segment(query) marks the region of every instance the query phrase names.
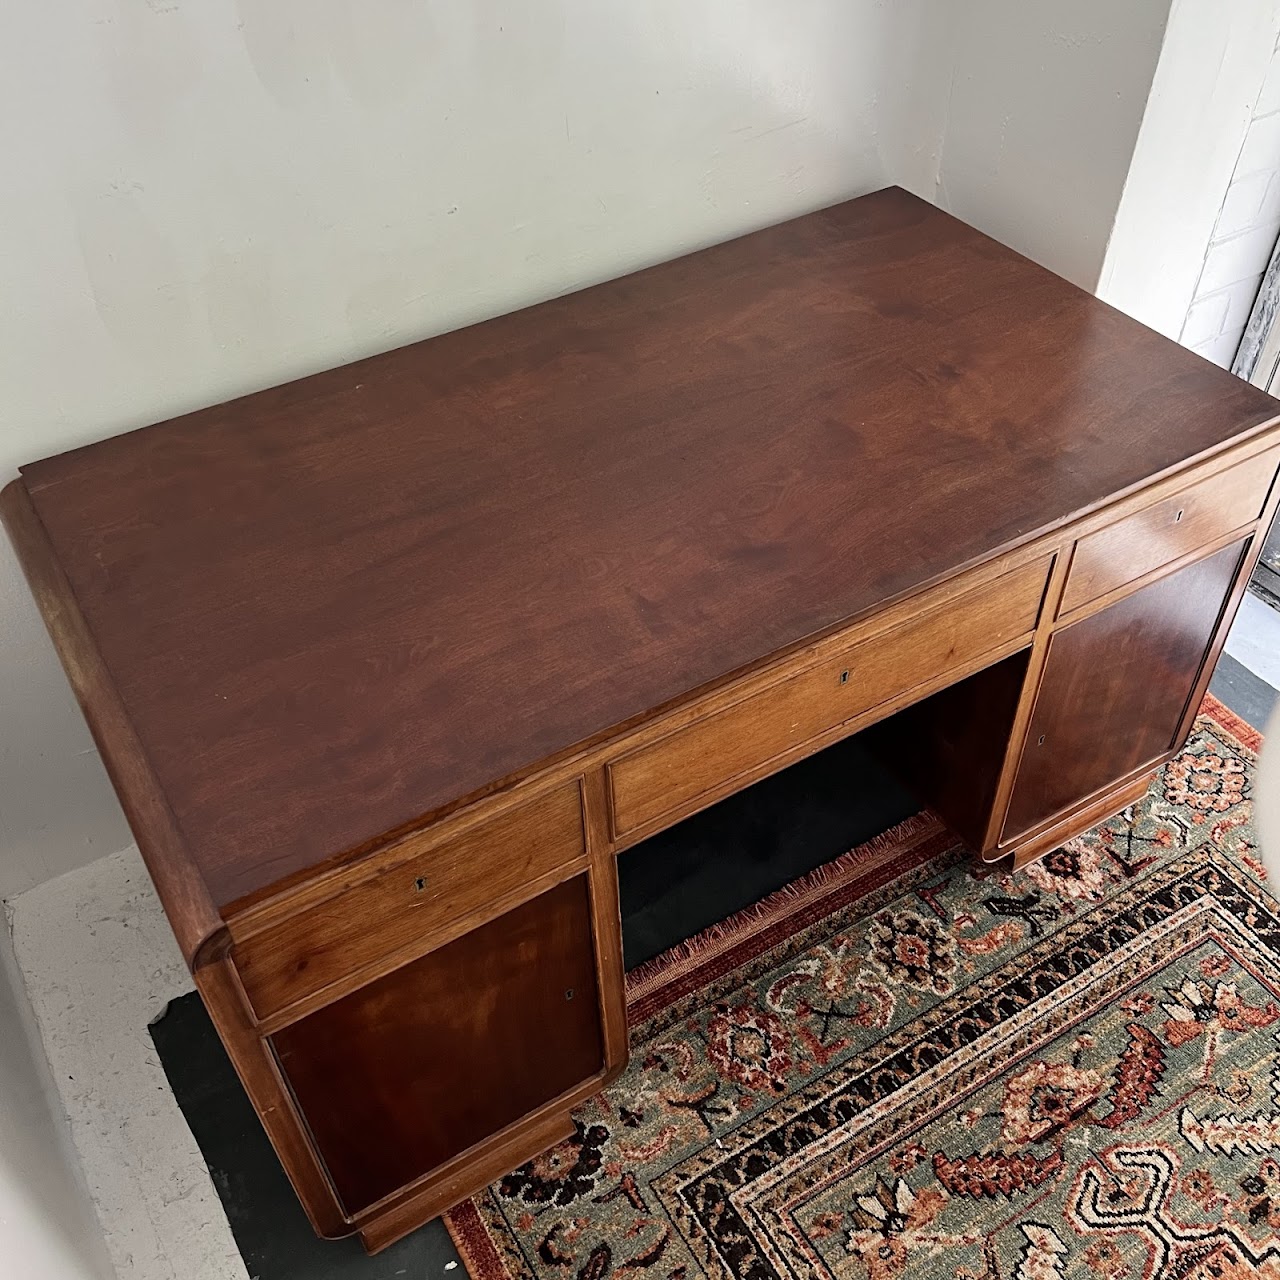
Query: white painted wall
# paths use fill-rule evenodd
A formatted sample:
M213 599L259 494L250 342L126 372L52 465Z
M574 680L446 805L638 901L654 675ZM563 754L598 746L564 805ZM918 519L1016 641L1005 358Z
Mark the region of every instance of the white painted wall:
M1175 0L1098 286L1099 296L1171 338L1179 338L1194 298L1217 221L1269 69L1280 28L1280 0Z
M1194 295L1178 340L1226 369L1230 368L1244 333L1264 273L1280 234L1280 46L1278 42L1247 129L1230 183L1218 213Z
M114 1274L86 1192L78 1178L64 1119L54 1119L55 1096L47 1062L39 1057L30 1007L18 974L8 922L0 913L0 1274L24 1280L100 1280Z
M1170 0L1075 0L1067 5L1058 0L971 0L964 5L950 5L952 77L937 202L982 230L1087 289L1095 288L1157 63Z

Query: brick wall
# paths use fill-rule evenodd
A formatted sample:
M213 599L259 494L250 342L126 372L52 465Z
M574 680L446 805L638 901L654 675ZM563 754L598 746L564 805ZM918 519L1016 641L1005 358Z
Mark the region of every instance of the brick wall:
M1221 366L1229 368L1245 329L1260 283L1280 233L1280 47L1278 43L1215 227L1197 288L1182 329L1180 341Z

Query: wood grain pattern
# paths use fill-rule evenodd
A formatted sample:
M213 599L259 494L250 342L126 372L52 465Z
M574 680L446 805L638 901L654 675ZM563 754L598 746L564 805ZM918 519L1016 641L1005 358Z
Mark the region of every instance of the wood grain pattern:
M543 1110L518 1125L510 1126L478 1150L471 1150L413 1188L404 1196L385 1206L377 1214L361 1219L359 1234L366 1251L372 1254L380 1251L466 1198L477 1193L533 1155L546 1150L571 1136L576 1129L569 1101Z
M231 960L224 954L199 967L193 975L196 987L242 1084L317 1235L333 1240L351 1234L352 1227L337 1201L334 1189L280 1069L269 1042L256 1033L244 993Z
M400 955L405 948L419 953L485 921L497 905L558 869L580 863L586 852L579 788L575 781L560 786L442 844L422 837L404 842L403 856L375 878L357 884L299 914L235 943L233 958L256 1014L264 1019L295 1001L359 971L380 957Z
M665 825L913 701L923 788L985 856L1035 857L1131 799L1186 731L1256 552L1257 510L1280 458L1276 402L901 191L891 189L549 304L26 467L0 508L219 1034L317 1231L381 1247L566 1133L569 1109L616 1076L627 1062L625 994L615 854Z
M1237 542L1146 587L1086 619L1058 630L1053 637L1005 822L1005 844L1116 781L1152 764L1172 748L1192 689L1241 564L1245 544Z
M1096 793L1046 828L1029 836L1019 838L1015 843L1000 850L986 861L995 862L1011 858L1011 864L1016 870L1040 858L1115 815L1144 796L1157 765L1143 768L1117 785L1110 786Z
M23 468L28 491L212 903L224 913L348 857L774 654L1222 448L1275 418L1275 402L923 202L891 189L551 303Z
M862 642L666 738L610 763L615 834L622 835L684 805L689 799L748 772L821 734L946 672L965 666L1035 629L1049 567L1049 560L1038 560L949 602L946 608L930 612L928 600L921 601L922 615Z
M1192 486L1080 540L1077 546L1061 607L1064 614L1187 554L1256 521L1268 495L1280 458L1275 452L1261 454Z
M985 828L973 845L984 859L988 858L999 842L1022 751L1053 634L1052 621L1059 616L1061 599L1065 586L1072 557L1073 540L1065 535L1055 546L1053 564L1042 608L1041 621L1027 656L1026 674L1014 715Z
M582 875L279 1032L271 1039L281 1066L341 1200L350 1215L366 1208L604 1069L587 880Z
M621 907L616 856L610 836L607 791L603 768L589 770L583 780L582 794L591 866L590 881L597 966L606 1065L610 1072L620 1073L627 1063L629 1050Z

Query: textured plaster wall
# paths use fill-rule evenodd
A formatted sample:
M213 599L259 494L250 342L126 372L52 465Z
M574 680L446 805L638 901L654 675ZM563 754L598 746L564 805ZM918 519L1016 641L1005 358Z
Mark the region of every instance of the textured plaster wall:
M1247 127L1231 179L1216 220L1192 302L1179 335L1179 341L1223 367L1230 368L1242 338L1265 271L1280 234L1280 44L1277 44Z

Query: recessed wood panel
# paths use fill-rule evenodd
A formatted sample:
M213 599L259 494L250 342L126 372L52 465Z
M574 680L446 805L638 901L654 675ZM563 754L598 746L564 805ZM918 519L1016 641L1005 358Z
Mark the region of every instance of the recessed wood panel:
M1237 543L1151 584L1086 619L1063 628L1052 636L1047 662L1007 814L1003 840L1008 842L1168 752L1241 560L1244 543Z
M420 941L424 949L433 935L552 871L586 854L579 787L576 779L448 840L432 839L429 832L403 841L402 858L371 878L350 885L332 897L237 944L233 955L244 986L260 1019L374 961Z
M676 810L728 779L751 772L798 745L949 670L960 667L1034 629L1050 562L1040 559L949 602L944 609L914 619L857 644L836 657L806 669L611 764L615 831L621 835Z
M870 741L882 752L884 762L931 808L975 851L982 851L992 817L1001 771L1008 751L1011 730L1028 669L1029 652L1024 649L885 720L871 731Z
M1159 502L1081 539L1075 550L1061 608L1062 615L1245 526L1258 517L1275 477L1280 452L1272 450L1203 480Z
M352 1214L401 1187L604 1069L586 877L574 878L475 931L278 1032L270 1041L344 1207Z

